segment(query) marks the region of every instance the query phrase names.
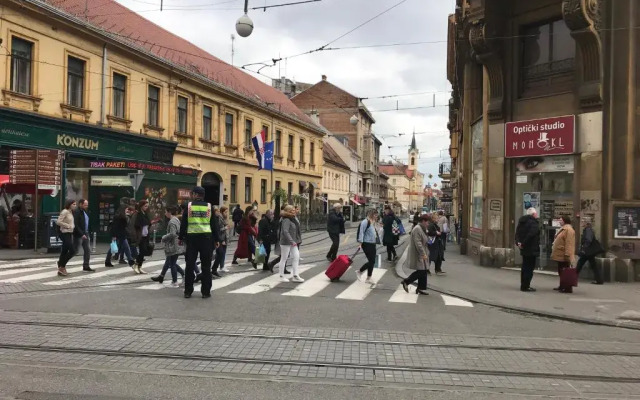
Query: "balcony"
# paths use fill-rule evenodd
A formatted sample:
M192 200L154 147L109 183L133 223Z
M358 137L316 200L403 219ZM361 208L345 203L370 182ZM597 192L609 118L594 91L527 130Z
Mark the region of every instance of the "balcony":
M452 163L448 162L450 163L441 163L439 166L439 172L438 176L442 179L450 179L452 175Z

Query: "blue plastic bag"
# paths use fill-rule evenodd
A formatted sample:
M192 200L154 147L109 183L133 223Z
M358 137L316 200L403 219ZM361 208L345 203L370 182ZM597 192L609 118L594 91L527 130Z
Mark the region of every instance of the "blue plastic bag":
M110 249L113 254L117 254L118 252L118 246L116 240L113 240L110 245Z
M259 255L264 256L266 256L266 250L263 244L261 244L259 248Z

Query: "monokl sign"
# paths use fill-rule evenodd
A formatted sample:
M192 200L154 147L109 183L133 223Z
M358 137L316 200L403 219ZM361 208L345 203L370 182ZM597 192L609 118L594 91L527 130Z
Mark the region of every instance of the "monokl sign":
M549 118L505 123L505 157L509 158L552 155L572 154L575 149L575 115Z

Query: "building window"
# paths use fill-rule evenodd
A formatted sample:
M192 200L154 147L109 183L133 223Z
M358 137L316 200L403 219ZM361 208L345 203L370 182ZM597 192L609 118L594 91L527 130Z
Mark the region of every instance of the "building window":
M265 142L269 141L269 127L266 125L262 125L262 131L264 134L264 136Z
M246 118L245 123L245 142L244 147L249 148L250 148L252 144L253 128L253 121Z
M187 126L188 104L188 100L186 97L178 96L178 108L177 112L178 116L178 120L177 131L180 133L187 134Z
M151 126L158 127L159 125L159 104L160 88L149 84L148 89L148 119L147 123Z
M207 140L211 140L212 136L212 107L208 106L204 105L206 106L203 106L203 130L202 135L203 139Z
M279 181L275 181L275 189L278 190L281 188L281 182Z
M113 73L113 85L112 89L113 93L113 116L121 118L125 118L126 89L127 77L117 73Z
M245 194L245 203L251 203L252 194L251 191L252 182L252 178L248 177L245 177L245 188L244 186Z
M415 158L413 157L411 157L411 165L414 166L415 164Z
M314 165L315 163L315 154L314 156L315 148L315 143L311 142L310 145L310 154L309 161L311 165Z
M267 201L267 180L265 179L261 179L260 198L261 203L265 204Z
M364 161L363 163L364 167L364 171L367 171L368 167L367 169L368 164L367 161Z
M12 37L11 50L11 89L12 91L30 95L32 88L32 71L33 43L16 37Z
M573 81L575 64L576 45L564 20L558 20L539 25L526 27L523 31L522 52L522 93L535 95L549 90L558 91L570 90Z
M231 175L230 178L230 202L232 203L236 203L237 201L237 175Z
M281 150L282 142L281 144L282 138L282 133L280 130L276 130L275 137L275 144L274 142L275 148L275 156L280 157L282 156L282 148Z
M305 148L305 144L304 139L300 139L299 150L300 155L299 160L301 162L305 162L305 158L304 154Z
M294 137L293 135L289 135L288 138L288 158L289 160L293 160L293 147Z
M83 108L84 104L84 93L85 71L85 61L74 57L69 56L67 63L68 72L67 75L67 88L68 104L75 107Z
M231 113L226 113L225 120L225 144L228 145L233 145L233 135L234 121L234 117Z

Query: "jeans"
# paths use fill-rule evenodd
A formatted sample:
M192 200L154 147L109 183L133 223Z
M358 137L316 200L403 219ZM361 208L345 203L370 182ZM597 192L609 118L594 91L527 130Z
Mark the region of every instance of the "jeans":
M290 254L292 258L292 262L291 271L293 276L298 276L298 271L299 261L300 255L298 246L291 246L281 245L281 258L279 266L280 276L284 278L284 272L287 260Z
M330 239L332 242L332 244L327 254L327 258L331 258L329 259L334 260L337 258L337 254L339 249L339 243L340 235L338 234L330 233L329 235Z
M68 262L75 254L75 247L73 241L72 233L61 233L62 246L61 253L58 262L58 268L65 268Z
M169 268L171 270L172 282L175 283L177 282L177 274L180 273L180 275L184 277L185 273L183 269L177 265L177 261L180 255L175 254L177 255L167 256L166 261L160 274L163 278Z
M529 288L532 280L536 263L536 256L523 256L523 261L521 269L521 282L520 289L525 290Z
M404 280L405 283L410 284L417 280L418 282L418 290L426 290L427 288L427 271L425 270L415 270L409 277Z
M391 261L392 259L397 257L396 251L394 245L387 245L386 248L387 248L388 260Z
M367 259L367 263L366 263L360 268L360 272L367 270L367 276L370 277L372 276L375 263L376 253L376 243L362 243L362 249Z
M191 295L194 289L194 282L196 275L196 261L199 255L201 262L201 268L202 272L201 283L201 293L204 295L210 295L212 284L212 273L211 269L213 248L213 244L211 235L205 234L194 234L187 235L185 260L186 264L184 293Z
M219 245L215 250L215 260L213 264L212 270L215 271L224 268L227 246L225 245Z
M594 281L598 283L603 283L603 279L602 274L596 263L595 257L580 256L577 264L577 270L578 276L582 269L587 262L589 262L590 267L593 271Z
M132 254L132 250L129 244L127 238L121 240L117 240L118 249L118 253L120 257L120 259L124 259L126 255L129 265L133 265L134 262ZM111 249L109 248L106 258L105 264L111 263L112 255Z
M81 245L83 249L83 268L86 269L90 268L89 263L90 265L90 258L91 252L89 240L88 238L78 237L74 237L74 246L76 254L79 252L78 250Z

